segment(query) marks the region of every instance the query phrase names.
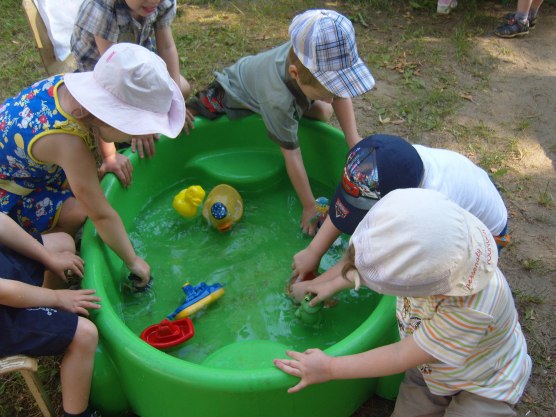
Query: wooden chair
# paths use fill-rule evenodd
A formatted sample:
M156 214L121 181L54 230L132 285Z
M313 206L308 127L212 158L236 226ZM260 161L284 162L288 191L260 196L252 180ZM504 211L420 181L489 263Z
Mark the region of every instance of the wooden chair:
M24 379L40 409L44 417L54 417L55 415L51 404L45 392L42 384L36 374L38 367L37 359L21 355L16 355L7 357L0 358L0 375L16 371L20 372Z
M44 22L40 15L36 6L33 0L22 0L22 5L25 12L34 36L35 41L42 61L46 71L50 75L74 71L76 67L75 61L71 53L63 62L57 60L54 52L54 48L48 34L48 32Z

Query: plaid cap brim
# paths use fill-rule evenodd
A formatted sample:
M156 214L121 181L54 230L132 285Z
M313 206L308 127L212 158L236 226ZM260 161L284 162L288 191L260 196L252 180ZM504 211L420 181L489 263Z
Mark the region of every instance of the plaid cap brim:
M313 76L329 91L336 96L343 98L351 98L359 96L371 90L375 86L375 81L371 73L363 61L359 58L357 62L352 66L343 70L333 71L319 71L313 72Z

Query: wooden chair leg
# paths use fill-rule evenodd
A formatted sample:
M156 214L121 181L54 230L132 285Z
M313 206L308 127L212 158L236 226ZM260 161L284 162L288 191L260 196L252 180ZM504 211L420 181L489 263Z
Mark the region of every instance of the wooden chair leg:
M27 385L39 407L44 417L54 417L55 415L51 404L41 382L38 378L36 373L38 368L37 360L23 355L15 355L15 356L0 358L0 374L17 371L22 375Z

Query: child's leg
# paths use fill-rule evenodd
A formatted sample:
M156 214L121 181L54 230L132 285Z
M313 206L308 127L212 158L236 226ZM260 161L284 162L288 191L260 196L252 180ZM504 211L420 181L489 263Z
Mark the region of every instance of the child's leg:
M304 112L303 116L325 122L328 122L332 116L334 112L332 105L323 101L317 100L311 106L306 112Z
M426 384L419 370L415 369L411 369L406 371L396 402L394 411L391 417L443 417L447 408L451 401L451 397L438 396L431 393Z
M50 233L42 235L43 244L49 251L58 252L68 252L75 253L76 249L75 242L71 236L65 233ZM63 282L58 276L47 270L45 273L43 286L47 288L56 289L68 287L67 283Z
M89 397L94 360L94 356L98 341L98 333L94 324L86 318L79 317L76 331L73 339L67 349L61 364L61 377L63 408L65 412L72 414L78 414L83 412L87 409Z
M513 407L507 403L486 398L464 391L454 396L443 417L474 417L478 416L501 417L514 417L517 415L513 409Z
M79 229L84 223L87 217L86 213L81 205L75 197L70 197L62 204L56 225L49 232L65 232L72 236L76 234Z

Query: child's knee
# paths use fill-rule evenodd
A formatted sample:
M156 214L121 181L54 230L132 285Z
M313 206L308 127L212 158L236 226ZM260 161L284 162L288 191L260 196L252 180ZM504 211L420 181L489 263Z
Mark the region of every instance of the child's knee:
M84 223L87 218L87 214L79 202L74 198L70 198L64 202L55 228L58 230L66 232L73 236L77 231Z
M69 347L75 347L79 349L83 352L87 350L94 352L96 349L98 342L98 331L94 323L87 319L83 317L79 317L76 331L73 339Z
M67 233L63 232L57 232L53 233L47 233L42 235L43 245L49 250L55 252L67 252L76 253L76 247L75 242L72 236Z

